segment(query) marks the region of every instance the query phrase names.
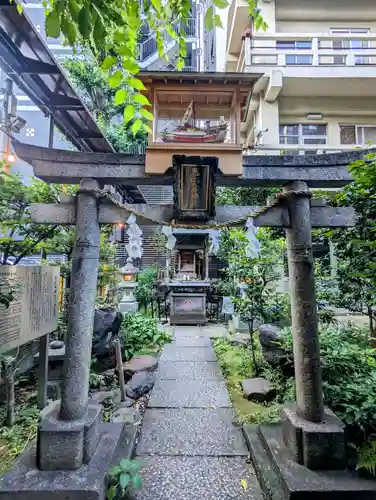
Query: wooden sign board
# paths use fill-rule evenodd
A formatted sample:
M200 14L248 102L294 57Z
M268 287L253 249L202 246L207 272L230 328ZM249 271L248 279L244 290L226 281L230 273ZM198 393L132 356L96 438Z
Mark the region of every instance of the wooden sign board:
M5 352L52 332L57 329L59 284L60 268L56 266L8 266L2 265L0 269L0 291L5 293L10 290L14 291L15 298L7 308L0 303L0 352Z

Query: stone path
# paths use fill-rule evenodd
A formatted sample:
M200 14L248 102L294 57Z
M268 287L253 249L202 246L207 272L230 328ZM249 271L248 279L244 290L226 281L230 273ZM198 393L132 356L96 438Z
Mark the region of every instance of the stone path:
M141 436L137 447L136 454L143 464L143 487L133 497L140 500L261 500L263 497L252 468L247 459L249 454L240 427L233 423L236 419L209 337L213 334L212 327L174 327L174 342L165 346L160 361L155 384L144 419ZM225 335L219 327L217 336ZM243 488L241 480L245 480L247 488Z

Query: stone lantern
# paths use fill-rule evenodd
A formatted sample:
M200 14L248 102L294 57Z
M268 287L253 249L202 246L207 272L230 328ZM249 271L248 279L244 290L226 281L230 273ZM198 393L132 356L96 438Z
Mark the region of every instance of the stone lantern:
M134 266L133 261L135 259L140 259L143 253L142 244L142 232L136 223L136 218L133 213L127 220L128 227L127 232L129 239L128 245L127 243L126 248L128 255L126 265L119 269L118 272L121 276L119 288L123 290L124 294L119 304L119 312L136 312L138 309L138 303L134 296L134 290L136 286L136 282L134 278L138 274L138 269Z
M121 300L118 307L121 313L132 312L136 312L138 309L138 303L134 295L134 290L136 286L135 276L138 274L138 270L133 264L132 260L129 256L125 265L116 272L120 275L121 279L119 286L123 293Z

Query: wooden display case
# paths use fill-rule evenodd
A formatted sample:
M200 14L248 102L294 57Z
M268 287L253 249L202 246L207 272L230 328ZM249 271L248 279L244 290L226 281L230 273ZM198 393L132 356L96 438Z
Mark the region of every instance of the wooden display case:
M145 172L149 174L164 174L172 165L172 155L180 155L214 157L218 157L218 166L223 175L242 175L242 146L240 136L240 127L247 114L247 108L254 81L258 79L253 75L229 73L146 72L138 74L148 90L144 92L152 104L154 119L148 141Z

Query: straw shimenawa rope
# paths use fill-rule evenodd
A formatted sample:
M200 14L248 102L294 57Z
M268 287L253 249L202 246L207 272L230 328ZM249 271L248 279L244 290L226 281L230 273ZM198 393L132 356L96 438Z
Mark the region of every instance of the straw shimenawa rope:
M246 222L250 218L255 218L265 213L269 210L285 201L289 197L312 196L311 190L294 190L287 192L289 193L280 192L276 194L274 199L269 202L266 206L262 207L247 215L239 218L221 223L209 224L197 224L179 223L172 221L165 221L150 217L150 216L136 210L127 203L122 203L117 200L112 195L107 189L103 189L80 187L76 193L95 194L101 198L111 202L112 204L133 214L136 216L145 218L160 225L167 225L176 228L203 229L215 229L213 230L223 229Z

